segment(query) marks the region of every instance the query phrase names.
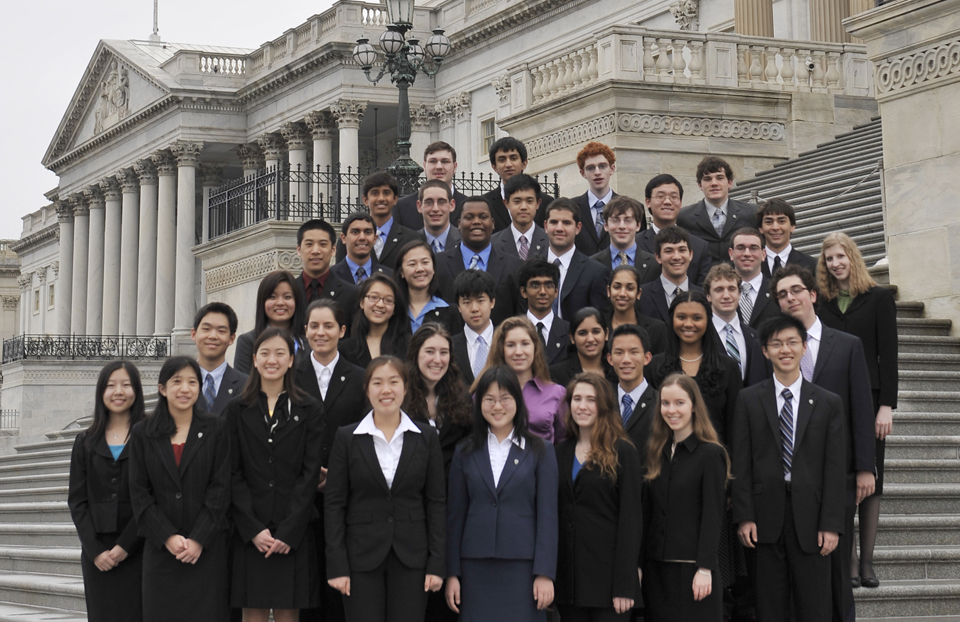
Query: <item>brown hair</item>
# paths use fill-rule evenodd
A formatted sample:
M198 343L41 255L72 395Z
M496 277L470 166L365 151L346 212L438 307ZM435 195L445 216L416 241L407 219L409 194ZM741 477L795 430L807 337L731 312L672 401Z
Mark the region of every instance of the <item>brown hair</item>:
M615 165L616 158L613 152L607 145L597 142L589 142L581 149L577 155L577 163L580 170L584 170L585 160L588 158L599 155L605 157L607 161L610 165Z
M428 391L418 364L420 350L428 339L438 336L446 340L450 353L450 359L446 373L437 383L435 389L437 400L437 421L441 426L445 417L460 426L468 427L471 422L471 402L453 353L452 336L441 324L433 322L424 322L422 326L415 332L409 344L407 354L407 362L410 379L403 408L412 419L428 422L429 416L426 399Z
M622 426L622 422L610 382L600 375L593 372L579 373L568 385L565 400L568 407L565 419L565 427L576 439L580 439L580 430L572 415L572 397L577 384L586 384L592 386L596 393L597 417L591 439L591 451L582 468L591 468L595 465L599 467L601 475L607 475L615 484L619 465L616 444L619 440L630 441Z
M513 316L503 321L495 330L487 360L483 368L476 378L470 389L472 393L476 392L478 380L488 368L499 365L508 365L505 359L504 346L507 334L513 329L518 328L525 330L534 344L534 355L532 369L533 376L544 382L551 382L549 371L543 344L532 322L526 316Z
M641 225L641 229L646 229L645 209L642 203L637 200L627 196L621 195L617 195L608 203L603 208L603 219L606 221L615 216L628 213L632 214L637 222Z
M720 263L712 267L707 274L704 280L703 286L703 290L705 294L709 295L713 282L720 280L727 280L735 282L739 290L742 284L742 279L737 273L734 267L728 263Z
M407 367L401 358L391 355L382 355L372 360L367 366L363 382L363 390L366 395L374 372L381 367L388 365L392 366L399 374L404 385L404 393L406 393L409 382L409 375Z
M673 436L673 432L662 418L660 393L666 386L677 385L690 397L692 404L692 417L693 435L702 442L715 444L723 447L713 426L700 391L694 379L682 373L672 373L665 378L661 384L656 403L656 407L651 427L646 460L646 472L645 479L650 482L660 476L663 450L666 444ZM726 480L732 479L730 459L725 450L725 458L727 467Z
M826 267L825 253L827 249L838 245L842 248L849 259L850 265L849 287L851 296L856 296L864 293L877 285L874 279L870 275L857 245L848 235L842 232L832 232L825 237L821 245L821 252L817 264L816 273L818 288L826 300L836 299L840 292L839 283Z

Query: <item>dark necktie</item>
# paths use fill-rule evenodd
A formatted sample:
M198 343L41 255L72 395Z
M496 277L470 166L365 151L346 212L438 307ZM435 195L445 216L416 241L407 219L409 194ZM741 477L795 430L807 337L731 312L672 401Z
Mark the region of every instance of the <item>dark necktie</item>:
M776 255L773 264L773 269L771 274L775 274L777 270L778 270L782 267L782 263L780 258L779 255Z
M537 322L536 327L542 343L546 346L545 326L543 322Z
M359 284L363 282L368 276L366 271L364 267L360 266L357 270L355 274L356 279L356 283Z
M207 404L207 411L212 412L216 397L214 379L212 375L208 373L204 383L203 395Z
M788 388L784 388L781 394L784 400L784 405L780 412L780 427L782 446L782 458L784 474L786 476L791 472L792 466L792 457L794 437L792 394Z
M556 297L552 306L552 309L555 315L559 316L559 302L561 295L561 291L558 289ZM562 267L561 262L558 258L551 262L561 270L561 281L560 286L562 289Z
M629 419L632 415L633 411L633 401L632 397L628 394L624 394L622 401L622 406L621 411L622 421L625 426Z

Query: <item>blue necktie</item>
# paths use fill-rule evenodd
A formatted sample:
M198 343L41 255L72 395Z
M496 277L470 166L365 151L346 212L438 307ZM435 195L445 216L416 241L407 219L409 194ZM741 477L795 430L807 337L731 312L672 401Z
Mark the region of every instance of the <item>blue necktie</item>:
M781 394L784 400L784 405L780 413L780 427L782 446L783 467L785 476L791 472L792 466L792 457L794 437L792 394L788 388L784 388Z
M205 380L204 385L203 393L205 400L207 403L207 408L208 412L212 412L214 403L216 398L215 385L213 375L208 373Z
M621 413L622 417L622 421L625 426L633 413L633 402L632 397L628 394L624 394L622 401L622 411Z

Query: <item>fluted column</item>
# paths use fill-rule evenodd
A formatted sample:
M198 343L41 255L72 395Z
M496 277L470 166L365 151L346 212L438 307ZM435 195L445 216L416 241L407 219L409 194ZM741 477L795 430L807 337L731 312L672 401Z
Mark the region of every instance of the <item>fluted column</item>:
M335 172L335 163L333 155L333 139L336 127L332 113L328 111L314 111L307 115L306 123L311 133L313 141L313 170L316 174L316 182L312 192L314 202L321 202L330 198L333 188L331 184L329 174Z
M288 190L288 195L291 202L303 203L309 201L309 186L307 182L309 170L307 159L307 149L311 140L304 125L300 123L285 123L280 129L287 146L290 170L290 180Z
M196 169L203 144L184 141L179 141L170 148L177 160L178 183L177 188L176 246L175 303L174 330L178 332L190 331L196 309L195 286L196 282L196 260L192 249L196 242Z
M366 108L366 102L351 100L338 100L331 108L339 129L339 162L342 170L346 170L350 167L355 173L359 165L359 126Z
M236 151L241 163L244 178L256 175L259 170L265 166L263 153L259 145L255 144L245 144L237 146Z
M265 168L269 170L279 165L283 155L283 141L280 135L270 133L259 137L257 141L263 155Z
M841 43L849 41L849 37L842 24L842 20L848 15L849 4L840 0L809 0L810 16L810 29L812 41L824 42Z
M89 218L86 200L80 192L70 198L74 213L74 224L73 267L71 295L71 313L70 334L85 334L86 324L85 316L87 305L87 274L89 234Z
M270 179L271 183L264 185L263 190L266 196L266 202L261 205L258 198L258 210L254 217L254 223L267 218L279 218L279 207L278 202L282 189L278 187L276 182L278 178L276 174L279 170L283 153L284 142L278 134L266 134L256 139L263 154L266 173L274 175Z
M735 31L739 34L749 36L774 37L774 29L772 0L735 0ZM836 2L838 0L824 0Z
M98 335L102 334L103 294L104 276L104 246L105 224L105 207L104 198L99 185L85 187L83 192L88 204L89 214L89 240L87 277L87 297L88 301L85 326L87 335Z
M122 169L116 176L122 190L121 249L119 303L119 334L130 335L136 334L137 324L137 311L139 240L139 215L140 189L139 178L132 169Z
M853 17L876 7L877 0L849 0L848 5L848 16ZM848 34L850 42L859 44L863 44L863 40Z
M223 183L223 177L224 167L220 165L214 165L202 164L198 167L201 179L202 197L202 227L201 242L208 240L210 229L209 215L210 207L210 197L214 190Z
M57 210L59 225L59 260L60 270L58 278L57 307L57 334L70 334L72 305L72 291L74 224L73 211L66 199L57 202ZM27 306L28 291L21 281L21 321L20 334L25 334L30 310Z
M101 334L106 335L117 335L119 331L119 290L120 276L122 201L121 190L114 175L101 180L100 185L105 201L104 236L104 279L102 309L102 327Z
M138 255L136 335L153 335L155 327L156 301L158 185L158 177L156 168L150 158L135 162L134 169L138 177L140 186L139 205L139 233Z
M169 151L161 151L150 156L158 172L158 208L157 241L156 294L155 335L168 335L173 331L174 317L176 254L176 233L177 169L175 160Z

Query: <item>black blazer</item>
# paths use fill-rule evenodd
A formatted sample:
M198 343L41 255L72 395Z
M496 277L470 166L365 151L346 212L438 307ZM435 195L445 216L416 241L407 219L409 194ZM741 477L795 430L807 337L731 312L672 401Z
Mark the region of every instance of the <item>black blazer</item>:
M252 367L253 349L256 339L255 329L242 334L237 338L233 365L234 369L245 377L250 371ZM305 347L304 340L300 339L297 344L299 347L295 356L296 361L302 360L311 349Z
M690 245L693 255L692 260L688 268L687 275L691 282L702 287L706 276L713 264L708 243L696 236L690 233ZM655 242L656 234L651 227L637 233L636 240L639 248L655 256L657 251Z
M137 424L131 433L130 488L131 500L140 532L156 549L162 549L170 536L179 534L207 547L212 536L227 529L226 513L230 504L230 472L229 439L226 423L219 417L194 415L179 465L176 464L170 438L144 435L144 423Z
M495 326L505 319L525 310L521 302L517 277L521 263L519 258L504 254L492 246L486 271L497 283L496 304L490 316ZM454 282L457 276L466 270L460 248L462 242L436 256L435 266L440 285L439 296L454 308L458 302L454 293Z
M640 307L640 301L636 302L634 311L637 325L644 329L647 333L649 338L649 343L644 344L646 350L654 355L664 352L666 348L667 330L666 325L663 321L645 315ZM613 311L610 307L604 314L608 326L612 326ZM612 341L612 337L613 329L611 329L608 341L608 351Z
M334 368L325 400L321 396L316 373L309 356L296 365L294 378L297 386L323 405L324 422L321 446L321 465L325 467L329 464L329 457L336 431L342 426L359 422L369 410L363 387L365 370L351 363L342 354Z
M637 450L641 461L641 465L645 465L650 431L655 413L657 398L657 390L648 382L647 387L641 395L638 403L634 404L634 410L630 418L626 423L624 428ZM619 399L618 382L612 382L614 398L617 402L618 413L622 414L622 404Z
M609 280L610 270L592 259L579 250L575 250L571 260L559 294L559 308L564 319L571 319L579 309L589 306L599 309L605 308L608 303L606 292L606 286Z
M836 299L820 301L819 316L823 324L831 328L851 334L860 338L863 348L872 389L879 394L878 404L897 408L898 386L898 347L896 305L892 294L884 287L876 286L853 299L845 314L840 311Z
M321 442L324 424L324 412L322 404L307 396L300 404L293 404L287 415L287 395L282 393L272 416L279 424L271 438L264 420L267 415L267 399L261 393L256 403L248 404L239 399L232 400L225 414L231 444L231 518L241 539L247 543L266 528L272 535L294 549L298 549L309 522L318 517L314 501L321 465Z
M678 444L671 460L671 442L665 444L661 458L661 471L656 479L646 482L643 494L643 510L644 538L641 561L694 560L699 567L710 569L714 573L719 572L719 554L722 517L725 505L725 484L727 468L724 448L716 444L703 442L692 434Z
M801 549L809 555L819 552L817 531L842 533L844 520L844 485L842 403L838 396L803 380L800 392L794 439L791 476L792 484L792 505L796 532ZM751 521L757 524L757 542L767 544L775 543L783 531L786 491L783 468L779 417L774 380L769 379L741 392L737 402L733 462L734 479L732 483L733 521L739 523Z
M508 228L512 222L512 218L509 211L504 202L500 187L482 195L489 203L494 221L494 231L499 232Z
M367 344L366 338L359 335L353 335L353 336L340 340L338 347L341 356L354 365L364 369L373 360ZM401 358L405 357L410 336L409 334L402 334L393 340L393 354ZM381 342L381 354L383 354L383 348L385 337Z
M452 335L461 333L464 325L458 307L451 305L446 307L438 307L426 314L421 325L429 322L439 324L442 326ZM404 352L399 355L403 358L406 353ZM411 331L414 332L411 325Z
M412 228L404 226L395 218L379 255L374 252L375 262L392 271L399 255L399 251L406 243L418 239L416 231L423 227L422 218L417 226ZM331 269L341 264L346 256L346 249L342 242L338 241L336 251L336 262ZM339 278L343 279L345 277L338 274ZM352 278L348 282L354 282Z
M767 320L781 314L781 310L778 302L775 296L771 291L771 280L769 276L764 275L749 319L740 316L741 321L748 324L752 328L757 329ZM741 313L738 308L738 315Z
M641 514L642 468L637 450L630 442L623 440L616 441L617 460L616 481L601 473L596 465L582 466L575 481L572 476L577 439L571 438L556 446L559 475L558 513L560 529L556 586L557 602L582 607L610 608L614 597L635 599L639 591L637 564L642 536Z
M661 267L654 255L642 249L638 245L636 251L634 266L640 274L640 283L644 283L658 278L661 272ZM613 267L613 263L609 248L609 246L590 257L612 272Z
M796 264L809 270L814 276L816 273L818 260L815 258L792 247L787 259L787 265L792 264ZM762 273L766 276L771 276L770 269L766 258L763 260L761 268Z
M423 227L423 217L417 209L418 192L414 192L399 199L393 210L393 213L395 221L407 228L415 231ZM453 227L458 227L464 201L469 198L455 189L453 199L455 203L455 208L450 217L450 221Z
M445 248L449 247L458 243L461 241L461 234L458 228L451 223L449 227L445 244ZM418 239L429 243L425 231L421 225L421 228L416 231Z
M678 215L677 224L708 243L713 265L729 260L729 250L733 235L737 229L757 227L755 215L758 210L759 206L729 198L728 202L726 220L722 231L722 235L718 236L709 217L705 204L705 200L701 199L698 203L683 207Z
M330 267L330 271L336 278L357 288L357 294L353 308L343 307L349 318L359 305L359 286L355 281L355 275L351 273L349 265L342 259L338 259L337 263ZM371 272L383 274L388 277L392 276L393 272L390 268L380 263L377 258L371 255Z
M215 415L221 415L225 410L229 402L234 398L239 396L248 378L247 374L239 372L232 367L228 365L224 372L213 406L210 412Z
M566 359L549 367L550 377L553 382L565 387L577 375L583 372L582 364L579 358L579 355L574 345L569 345ZM604 376L616 387L617 379L616 373L606 360L605 355L601 360L604 371Z
M530 239L530 246L528 255L528 259L539 258L546 258L549 242L545 231L538 225L534 224L532 233L528 232L528 236ZM491 244L500 253L513 256L519 259L519 254L513 234L509 226L504 230L496 232L491 238Z
M402 451L392 487L388 488L375 451L373 437L366 434L354 435L358 423L342 427L337 432L331 455L325 497L325 518L327 574L330 578L348 576L353 572L371 571L378 567L392 550L408 568L424 568L427 573L444 577L445 522L445 481L442 456L438 436L427 423L415 422L422 432L405 432Z
M594 255L599 251L608 248L610 244L609 234L604 230L598 235L595 224L595 220L589 204L588 192L572 199L580 208L581 231L577 235L575 241L576 248L588 256ZM619 196L616 192L613 192L612 198Z
M452 357L456 362L466 385L470 386L475 379L469 358L467 346L466 337L463 332L452 337Z
M769 360L764 356L757 332L742 322L738 322L744 337L746 351L740 353L741 359L745 361L745 368L743 376L743 387L750 386L761 382L771 377L773 370ZM725 334L719 334L711 321L711 332L717 339L722 352L726 352Z
M131 502L129 480L129 463L130 451L129 442L116 461L102 435L88 451L84 443L89 431L83 431L76 437L71 456L68 498L68 506L79 536L84 554L91 560L110 548L99 541L98 534L120 534L115 542L129 554L134 554L142 547L143 539L139 536Z
M813 375L813 384L840 396L843 403L845 438L847 442L847 462L848 486L856 470L875 473L875 414L873 410L870 380L862 343L858 337L828 327L823 325L820 345Z
M545 354L548 365L553 365L563 362L567 357L569 343L570 345L569 335L570 323L555 315L549 333L546 337L545 350ZM537 322L533 322L535 326Z
M642 293L639 303L640 312L649 317L660 321L667 325L672 325L669 314L669 309L666 302L665 295L665 289L659 277L641 285ZM703 292L702 288L690 281L688 276L688 283L689 291Z
M331 267L323 288L319 295L309 299L305 290L302 271L295 281L301 291L302 299L307 306L316 299L328 299L336 301L349 318L358 306L359 287L354 282L352 276L348 279L341 278ZM339 262L335 265L342 263L346 267L346 262Z

